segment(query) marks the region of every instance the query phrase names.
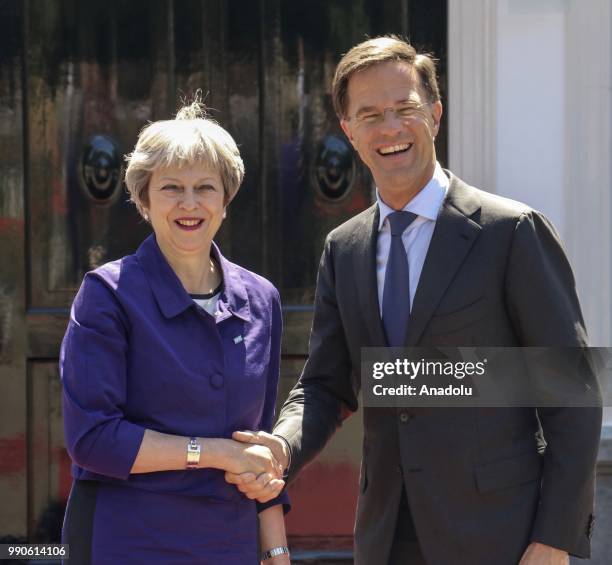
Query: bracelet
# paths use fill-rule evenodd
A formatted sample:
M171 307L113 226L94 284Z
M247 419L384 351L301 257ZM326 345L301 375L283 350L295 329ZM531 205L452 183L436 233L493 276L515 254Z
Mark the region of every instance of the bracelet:
M198 442L196 437L191 437L187 445L187 450L186 469L190 470L197 469L199 465L200 458L201 452L201 446Z
M286 546L279 546L266 551L262 553L261 557L261 561L264 561L273 557L280 555L289 554L289 548Z

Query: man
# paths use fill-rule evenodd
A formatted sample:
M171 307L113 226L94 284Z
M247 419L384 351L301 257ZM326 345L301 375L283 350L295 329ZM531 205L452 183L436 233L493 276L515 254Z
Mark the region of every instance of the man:
M338 63L331 93L344 132L372 174L377 188L377 203L328 234L319 270L309 360L282 410L273 435L238 433L237 439L267 444L285 467L289 463L289 481L321 450L348 410L356 411L362 346L585 346L586 333L576 293L573 276L556 231L544 216L525 205L472 188L437 164L434 142L443 113L433 61L396 37L378 37L355 46ZM568 554L589 557L595 465L601 426L600 408L368 408L364 410L364 446L355 536L355 564L523 565L568 563ZM228 476L248 496L267 499L279 485L268 477ZM543 457L537 452L543 435L547 445Z

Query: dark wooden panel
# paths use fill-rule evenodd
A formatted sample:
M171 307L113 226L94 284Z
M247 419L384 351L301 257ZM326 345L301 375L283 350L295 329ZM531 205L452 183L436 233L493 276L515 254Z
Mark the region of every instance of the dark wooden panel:
M55 311L28 312L26 320L27 322L27 346L25 353L29 359L57 358L59 355L60 345L67 327L69 312L68 310L59 309Z
M61 387L56 360L29 363L28 371L28 538L30 542L47 543L58 543L61 538L61 523L71 483L69 458L64 446L61 406Z
M369 30L368 21L361 9L362 2L331 2L317 1L308 3L281 3L279 37L271 37L266 40L277 45L277 57L268 59L265 71L278 76L281 95L276 98L276 107L267 107L264 119L270 129L276 131L278 139L276 176L268 178L268 184L276 190L272 200L278 202L282 238L271 238L269 254L281 263L278 282L287 305L312 305L316 271L325 236L332 229L370 204L372 195L369 174L361 166L342 133L331 104L330 89L335 65L340 57L352 44L355 36L364 36ZM341 189L323 191L323 185L343 176L347 177L347 185ZM339 10L351 16L341 21Z
M131 252L147 233L148 229L128 202L120 181L100 200L85 181L81 160L91 136L102 135L114 140L118 166L109 166L98 160L94 175L99 183L113 174L120 180L122 156L133 147L138 132L148 120L168 116L168 53L167 2L139 0L83 4L75 0L31 0L25 42L27 57L28 130L29 196L28 234L30 239L31 303L34 307L68 307L85 272L104 262Z
M0 537L10 535L25 538L26 532L26 404L25 381L25 327L24 316L26 291L25 264L24 204L23 187L26 182L23 155L24 138L22 109L25 102L22 84L22 31L25 14L23 3L3 0L0 4L0 494Z
M225 102L220 107L220 121L234 137L239 146L245 167L245 178L238 194L228 209L228 216L222 229L225 240L225 252L237 263L265 276L263 265L264 244L261 219L262 215L262 192L267 189L261 185L261 172L262 163L259 114L261 109L259 55L260 46L259 3L247 0L237 0L225 4L223 18L225 30L222 36L224 65L224 77L220 85L225 88ZM213 91L212 97L215 101L218 97Z

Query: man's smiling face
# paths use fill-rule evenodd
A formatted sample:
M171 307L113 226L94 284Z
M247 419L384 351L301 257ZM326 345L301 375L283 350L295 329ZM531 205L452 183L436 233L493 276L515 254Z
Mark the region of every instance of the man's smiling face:
M434 140L439 128L442 106L440 102L428 102L420 85L418 75L409 64L402 62L384 62L352 75L347 87L347 117L341 121L342 128L363 161L371 171L383 200L397 209L403 207L432 177L436 161Z

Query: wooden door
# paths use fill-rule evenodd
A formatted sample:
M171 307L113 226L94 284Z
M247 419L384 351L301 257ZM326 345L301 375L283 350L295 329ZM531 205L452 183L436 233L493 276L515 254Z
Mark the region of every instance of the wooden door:
M132 149L139 131L148 121L171 117L181 102L201 88L214 117L236 138L245 162L247 177L217 238L226 257L271 279L281 291L284 307L283 364L279 405L296 380L306 357L317 265L326 233L370 204L374 196L371 179L343 136L331 106L330 83L339 56L368 34L401 33L410 35L414 43L435 52L441 60L442 90L445 84L446 2L417 3L406 0L311 0L305 3L276 0L109 0L100 3L71 0L0 1L0 292L0 499L0 535L26 537L31 541L57 541L70 481L69 462L63 444L57 360L71 302L85 272L105 262L132 252L150 231L129 202L121 182L123 155ZM350 550L361 446L361 420L354 415L291 489L294 508L287 521L294 547L306 550ZM445 128L438 138L440 160L447 158Z

